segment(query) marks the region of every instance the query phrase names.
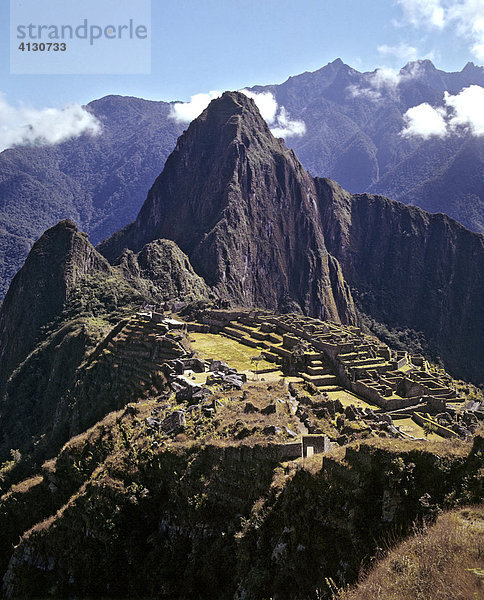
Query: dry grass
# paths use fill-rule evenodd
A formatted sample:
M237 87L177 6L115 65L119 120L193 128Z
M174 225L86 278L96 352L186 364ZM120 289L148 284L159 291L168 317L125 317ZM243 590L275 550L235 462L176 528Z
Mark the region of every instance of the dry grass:
M340 391L327 392L329 400L338 400L342 403L343 407L346 407L352 405L359 407L363 409L367 408L376 409L381 408L375 404L372 404L362 399L350 392L346 390L338 390Z
M402 419L394 419L394 424L399 427L403 431L411 435L418 438L425 438L429 441L442 441L443 438L437 434L432 432L426 436L424 429L409 417Z
M393 550L369 573L367 578L352 589L340 592L334 599L341 600L482 600L484 596L484 506L480 505L446 513L440 516L434 525L414 535L400 544Z
M301 464L301 468L313 475L315 475L320 472L323 466L324 460L325 455L321 454L315 454L315 455L308 457L300 459Z
M298 434L298 422L286 404L288 393L286 386L281 382L270 383L266 382L247 382L242 391L216 392L215 396L222 405L218 408L215 418L211 421L215 427L213 431L208 432L211 442L221 438L231 442L243 440L243 444L265 441L291 441L285 432L275 436L262 435L262 429L270 424L282 428L287 427ZM275 412L266 415L259 412L271 404L275 407ZM259 411L246 413L244 409L248 401ZM191 417L187 417L187 435L192 438L191 425ZM243 429L246 434L240 435Z
M11 489L10 488L10 493L15 494L19 494L26 493L35 487L41 484L44 480L43 476L38 475L23 481L17 484L13 485Z
M435 441L431 440L427 441L424 440L420 441L396 439L397 438L368 438L362 443L397 453L403 453L418 450L433 453L441 457L464 457L468 455L472 447L472 441L462 441L458 439L447 439L441 438Z

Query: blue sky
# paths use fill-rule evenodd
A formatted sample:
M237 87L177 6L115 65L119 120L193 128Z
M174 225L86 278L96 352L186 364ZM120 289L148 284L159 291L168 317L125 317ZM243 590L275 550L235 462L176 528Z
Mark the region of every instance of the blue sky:
M257 84L280 83L292 75L317 69L338 57L358 70L370 70L382 66L400 68L410 59L430 57L436 66L445 70L459 70L470 60L482 65L484 58L484 23L484 0L352 0L152 0L152 66L150 75L11 75L9 59L9 0L0 0L0 89L9 105L22 104L38 108L50 106L59 107L72 102L81 103L112 93L164 100L188 100L192 94L214 90L236 89ZM51 0L37 0L39 5Z

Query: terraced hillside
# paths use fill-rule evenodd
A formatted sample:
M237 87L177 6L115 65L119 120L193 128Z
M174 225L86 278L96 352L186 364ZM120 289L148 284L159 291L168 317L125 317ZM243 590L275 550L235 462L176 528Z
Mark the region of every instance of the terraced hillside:
M133 597L241 599L259 600L268 595L286 600L314 595L330 598L329 578L339 585L355 581L360 565L392 531L406 533L415 521L430 520L443 508L482 499L482 439L478 421L483 418L480 400L465 403L464 398L424 394L417 396L385 396L376 377L395 377L423 386L418 377L437 381L426 361L399 354L355 328L292 315L278 315L266 311L206 309L179 316L146 306L117 321L78 368L76 383L56 414L69 411L74 436L44 464L31 464L30 477L20 482L15 462L23 460L18 452L0 467L0 564L3 597ZM355 392L351 386L370 377L382 406ZM427 410L436 428L431 433L413 420ZM392 410L384 402L397 401L410 406ZM445 439L438 427L452 431L452 439ZM451 424L441 423L450 414Z
M168 335L168 328L165 324L156 322L146 317L142 314L137 314L119 324L108 338L100 345L86 368L86 372L94 368L99 368L97 361L100 357L102 364L113 371L112 378L128 397L130 395L135 399L146 397L160 391L166 380L163 373L163 365L168 361L188 355L187 344L183 337L174 333Z

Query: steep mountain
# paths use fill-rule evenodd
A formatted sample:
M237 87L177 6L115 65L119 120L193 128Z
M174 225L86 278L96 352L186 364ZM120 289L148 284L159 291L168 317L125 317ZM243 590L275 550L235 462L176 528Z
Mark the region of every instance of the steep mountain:
M0 464L12 448L20 450L25 459L22 466L56 452L67 439L91 425L110 411L122 407L131 400L138 400L145 390L157 389L160 380L158 364L163 356L177 354L177 346L173 341L160 338L156 330L125 333L124 329L132 315L146 302L206 300L215 296L195 273L188 259L170 240L157 240L143 248L137 255L126 252L119 266L111 266L95 249L71 221L63 221L48 231L36 242L23 266L14 279L0 310ZM144 359L136 359L141 347Z
M418 149L395 168L389 172L370 188L373 193L383 193L406 203L417 205L430 212L445 212L471 229L480 232L484 232L484 145L479 138L467 136L463 141L457 138L448 141L444 144L434 140L425 144L425 153ZM442 199L449 199L450 207L442 206Z
M147 243L158 238L171 238L188 256L197 273L224 296L239 304L285 310L302 310L309 314L335 320L353 321L355 317L351 298L337 262L326 250L318 218L315 182L304 170L292 151L288 150L282 141L273 137L252 100L240 93L226 93L219 99L214 101L180 138L162 173L155 182L135 222L100 245L99 250L112 261L127 248L137 252Z
M164 239L157 239L142 248L140 252L135 254L130 250L125 250L115 264L121 268L124 278L148 297L154 297L158 302L175 299L188 302L204 298L208 298L213 295L203 279L196 274L188 258L178 247L174 242Z
M416 207L408 207L380 196L363 194L351 195L331 180L316 179L321 217L328 249L340 262L345 277L364 311L375 319L392 327L408 328L422 332L437 347L441 357L451 371L481 382L484 376L484 349L481 341L484 328L484 236L469 231L445 215L427 213Z
M46 232L34 245L23 267L14 278L0 310L0 388L10 373L30 352L39 338L42 328L61 313L68 299L85 275L103 274L107 276L111 272L111 268L107 261L97 253L87 239L87 235L78 231L76 226L71 221L63 221Z
M23 263L33 242L47 229L63 219L72 219L80 228L88 233L92 242L97 243L134 218L156 176L159 174L168 155L172 150L181 131L181 126L169 118L170 104L163 102L153 102L131 97L109 96L90 103L87 108L101 123L101 134L96 136L87 135L55 145L36 147L17 147L0 153L0 299L5 295L9 282Z
M403 114L410 108L423 102L441 107L444 91L455 94L471 84L484 86L484 68L468 63L461 72L449 73L439 70L428 60L409 63L398 74L386 79L377 72L361 73L337 59L317 71L291 77L283 84L253 87L253 91L270 91L291 116L306 122L306 135L287 138L287 143L294 148L303 165L314 175L333 178L350 191L383 194L408 204L414 204L432 212L445 212L472 230L484 233L483 167L484 139L464 132L443 138L403 138L400 134L404 126ZM14 148L0 153L0 299L5 295L9 283L25 259L31 246L44 230L62 219L70 218L89 234L91 241L96 244L133 219L139 210L151 185L160 172L183 127L170 117L171 104L119 96L108 96L90 103L87 108L102 124L100 136L85 136L52 146Z
M361 309L392 326L420 327L441 349L443 358L456 369L478 378L483 372L482 349L483 238L445 216L368 194L353 195L329 179L314 179L300 165L293 151L273 137L251 99L233 91L214 101L180 138L134 223L104 241L100 248L111 262L98 252L72 222L64 220L42 235L14 280L0 309L0 598L164 598L258 600L262 598L333 598L337 587L355 582L362 569L367 569L383 545L431 522L444 508L482 503L484 438L474 411L455 411L453 394L446 408L454 414L453 430L437 423L453 440L418 439L396 429L387 413L341 404L339 385L321 393L304 379L289 385L275 371L271 381L243 379L221 362L227 373L196 373L208 382L194 386L194 370L203 366L210 353L201 351L194 361L191 330L188 335L138 311L141 302L206 299L206 295L247 305L299 310L351 323L356 317L352 293ZM332 370L328 352L315 355L316 340L334 340L331 327L306 318L299 339L273 325L274 316L226 309L205 312L239 328L240 343L220 335L217 351L233 342L251 365L257 342L294 358L293 342L313 336L304 375L317 371L327 383ZM357 356L353 375L391 364L379 362L384 354L392 359L397 355L367 343L354 327L341 327L337 344L327 346L342 351L341 360ZM324 453L303 458L305 441L294 431L305 423ZM482 570L482 556L465 569L477 578ZM417 559L397 564L398 573L413 572ZM466 393L474 408L483 396L469 386ZM448 397L429 398L428 411ZM457 383L445 373L433 383ZM404 385L409 363L395 379ZM426 361L418 373L429 383ZM235 390L218 383L232 377Z
M244 305L261 305L354 321L351 297L345 279L352 287L363 310L384 325L422 331L447 365L477 381L482 381L482 350L478 339L483 326L478 297L482 289L482 238L470 235L450 220L437 216L432 219L413 209L405 212L401 206L378 199L370 200L375 214L368 221L354 208L365 203L346 196L346 206L339 213L331 200L329 211L321 203L321 187L304 171L292 152L272 137L253 104L244 95L224 95L217 110L207 110L180 139L176 149L152 189L135 223L100 246L112 262L119 257L119 267L137 292L163 301L167 296L192 298L211 295L207 287L215 286L218 293ZM51 317L49 301L36 307L35 299L24 304L27 315L2 316L2 353L6 338L12 350L6 372L26 356L41 328ZM473 168L469 157L476 156L479 142L473 139L452 163L455 175L449 184L455 191L458 170ZM333 243L333 232L353 222L345 253ZM177 247L165 242L142 248L163 237L176 242L195 270L185 269L185 259ZM444 161L453 153L434 142L434 154ZM388 240L388 231L394 232L391 255L382 251L381 240ZM423 173L431 171L431 162L420 163L415 154L412 165ZM342 68L338 63L330 68L334 82ZM410 234L413 243L407 254L397 250L405 248ZM386 263L387 275L380 276L377 266ZM6 300L6 315L18 301ZM337 213L343 223L329 227ZM126 246L137 255L120 256ZM370 262L366 261L371 243L375 249ZM471 195L472 183L462 191ZM394 283L392 273L400 273ZM406 218L410 227L401 225ZM35 283L29 292L35 294ZM404 281L413 281L405 288Z

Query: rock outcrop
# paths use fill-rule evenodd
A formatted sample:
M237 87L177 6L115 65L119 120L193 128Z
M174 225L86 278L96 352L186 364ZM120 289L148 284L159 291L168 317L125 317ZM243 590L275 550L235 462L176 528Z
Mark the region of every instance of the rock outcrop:
M484 379L484 358L481 340L484 317L481 299L483 294L484 252L483 237L469 231L448 217L401 204L380 196L352 195L330 180L311 177L283 142L273 137L252 100L239 93L227 93L214 101L180 138L162 173L155 182L135 222L103 243L99 249L111 262L128 248L137 253L146 243L161 237L172 239L187 254L196 272L223 297L227 297L237 304L304 313L327 320L355 322L352 293L357 295L361 309L386 326L404 328L423 333L429 345L454 374L472 379L478 383Z
M0 498L0 522L8 540L0 539L0 567L6 570L2 587L6 598L39 597L113 597L246 599L275 598L290 600L295 598L330 597L329 578L339 585L355 582L361 568L385 541L394 541L423 521L430 522L445 506L482 501L481 461L482 437L476 437L473 445L460 442L446 449L445 443L427 447L408 442L369 441L325 454L323 459L290 462L281 467L278 445L209 444L169 442L167 433L153 429L150 413L154 407L138 404L107 417L104 421L64 446L58 457L45 465L38 477L24 482Z
M34 246L24 266L14 279L0 311L0 464L8 457L11 448L18 448L24 455L32 452L44 457L57 450L70 436L95 422L107 413L143 396L148 391L162 384L157 369L169 353L151 351L152 331L141 331L141 340L133 339L133 347L109 349L110 335L117 335L129 317L145 302L208 300L211 292L200 277L195 274L186 256L171 241L158 240L148 245L137 255L127 252L117 266L112 266L94 248L71 221L62 221L44 234ZM90 357L87 369L81 368Z
M158 301L165 301L175 299L186 301L193 301L203 298L207 298L211 295L211 291L205 283L203 279L196 274L188 258L172 240L158 239L144 246L141 251L136 254L129 250L125 250L119 258L116 263L122 270L125 279L148 296L152 297Z

